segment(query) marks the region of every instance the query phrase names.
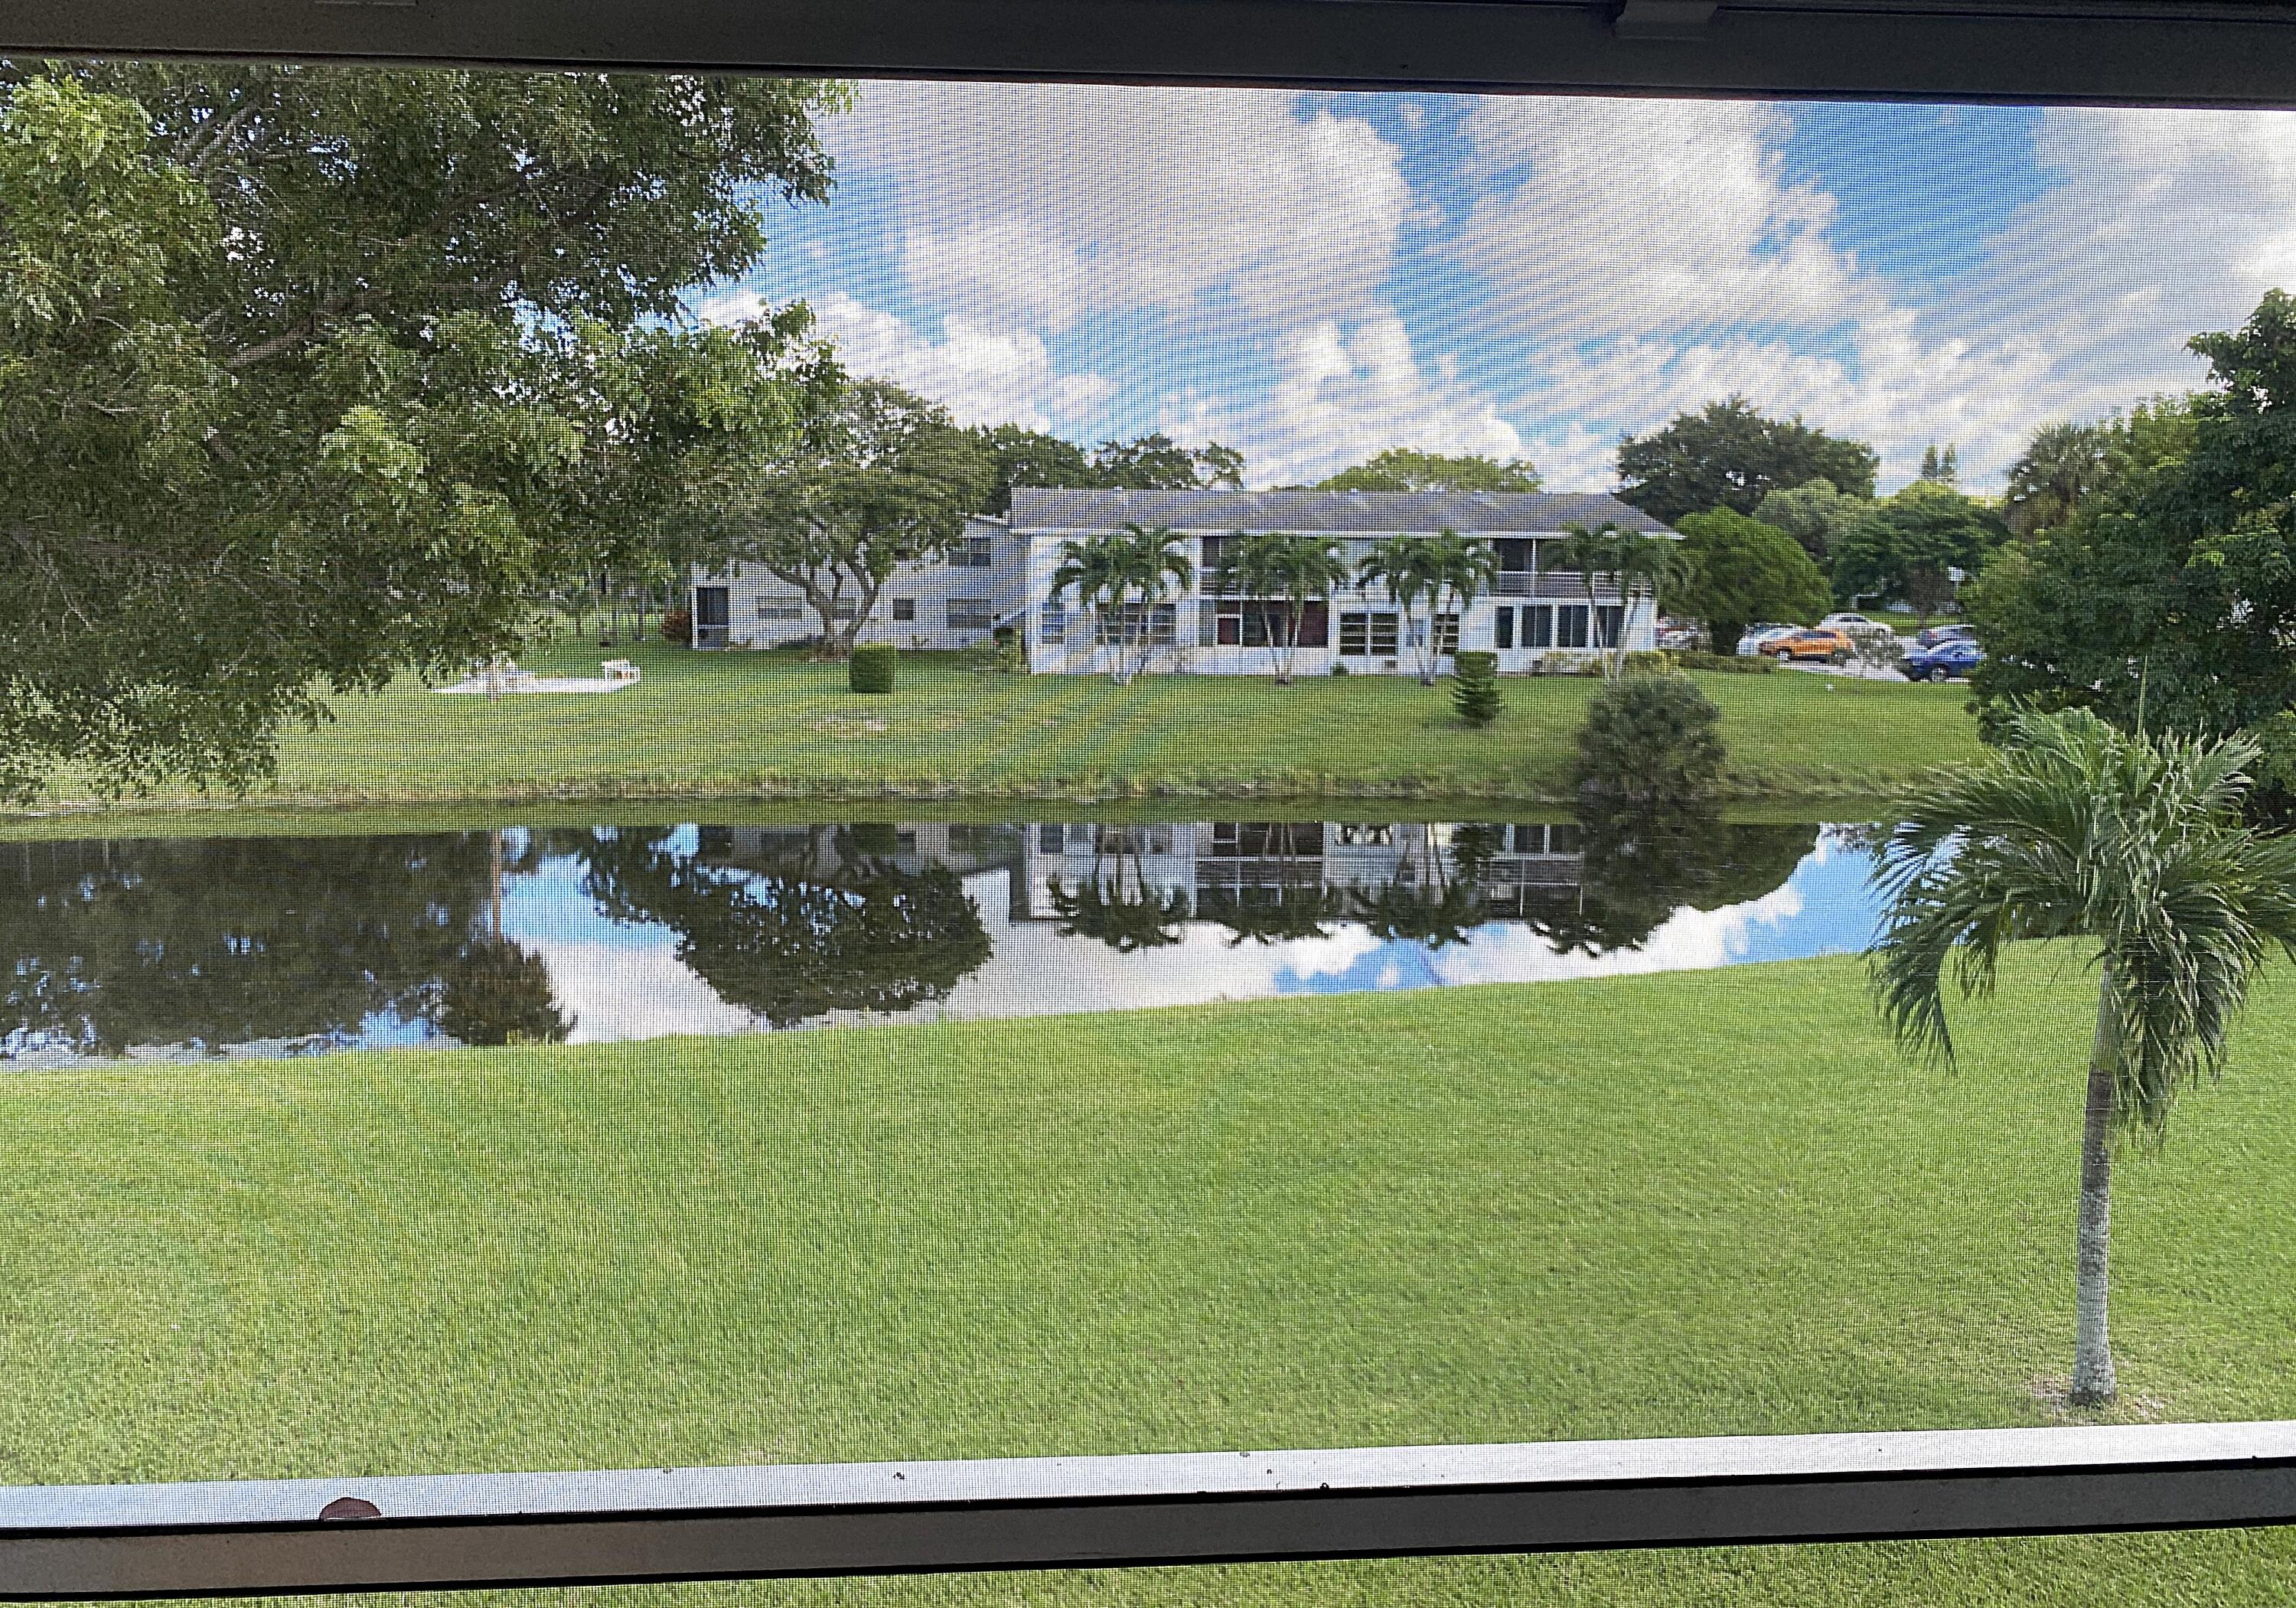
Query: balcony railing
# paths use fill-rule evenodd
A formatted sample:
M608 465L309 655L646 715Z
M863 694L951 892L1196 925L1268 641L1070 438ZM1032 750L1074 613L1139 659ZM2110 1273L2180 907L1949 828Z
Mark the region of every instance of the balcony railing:
M879 1464L0 1489L0 1595L11 1599L288 1593L1212 1563L2210 1528L2296 1523L2296 1422L2019 1429Z
M1587 592L1582 580L1574 574L1553 571L1546 572L1504 570L1497 572L1495 595L1501 597L1524 597L1586 603ZM1615 603L1620 601L1617 586L1598 583L1595 589L1595 600L1600 603Z

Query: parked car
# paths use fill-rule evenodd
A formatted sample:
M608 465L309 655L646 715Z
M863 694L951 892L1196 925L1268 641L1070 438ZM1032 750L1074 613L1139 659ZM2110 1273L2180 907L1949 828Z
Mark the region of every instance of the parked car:
M1888 629L1887 626L1861 613L1852 612L1830 613L1818 622L1820 627L1853 630L1857 628L1868 627Z
M1918 647L1906 654L1899 668L1908 680L1939 682L1964 676L1986 657L1981 648L1971 638L1956 638L1928 647Z
M1839 628L1824 626L1791 630L1765 643L1759 652L1782 662L1794 660L1811 660L1846 665L1855 655L1857 645L1848 631Z
M1670 626L1660 629L1655 637L1658 649L1669 651L1692 651L1697 647L1702 634L1696 628L1682 626Z
M1924 628L1915 635L1915 645L1922 648L1931 648L1949 641L1975 641L1975 627L1963 623Z
M1735 652L1738 656L1758 656L1765 651L1766 644L1800 628L1771 622L1761 622L1748 626L1741 636Z

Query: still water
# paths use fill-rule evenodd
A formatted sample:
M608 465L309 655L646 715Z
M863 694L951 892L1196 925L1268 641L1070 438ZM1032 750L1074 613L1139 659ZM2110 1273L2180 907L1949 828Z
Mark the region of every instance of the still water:
M1857 950L1874 929L1863 826L1714 825L1656 836L1566 823L1061 823L526 827L428 834L81 841L0 845L0 1060L22 1068L102 1059L319 1053L371 1047L606 1040L914 1019L988 1017L1714 966Z

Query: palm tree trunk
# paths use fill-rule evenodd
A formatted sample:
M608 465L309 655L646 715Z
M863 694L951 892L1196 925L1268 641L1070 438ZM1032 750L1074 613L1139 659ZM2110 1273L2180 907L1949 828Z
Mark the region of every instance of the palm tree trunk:
M2087 1087L2077 1236L2076 1350L2070 1392L2073 1406L2095 1407L2111 1403L2116 1392L2116 1375L2108 1337L2108 1267L2110 1227L2111 1127L2114 1112L2117 1038L2111 962L2102 966L2099 1007Z

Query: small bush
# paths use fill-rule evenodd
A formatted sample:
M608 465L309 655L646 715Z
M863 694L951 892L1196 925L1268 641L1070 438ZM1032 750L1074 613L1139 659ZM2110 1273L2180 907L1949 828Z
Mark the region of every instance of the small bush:
M1668 673L1676 669L1677 661L1674 652L1662 650L1630 651L1625 656L1626 669L1655 673Z
M1330 675L1334 677L1341 677L1349 676L1352 673L1347 665L1342 661L1336 661L1331 666Z
M665 640L676 645L691 647L693 641L693 621L690 610L680 607L669 610L661 616L660 631Z
M1461 652L1455 654L1454 706L1462 719L1471 726L1481 727L1491 724L1501 711L1502 697L1496 670L1497 654L1487 652Z
M890 644L857 645L852 652L849 666L849 689L857 693L889 693L894 691L898 650Z
M995 628L993 635L996 669L1006 674L1026 673L1029 669L1026 652L1017 627L1002 626Z
M1759 656L1740 657L1734 654L1718 654L1708 652L1681 652L1675 655L1676 666L1682 669L1731 674L1773 674L1777 667L1772 660Z
M1578 737L1576 780L1582 793L1620 802L1668 801L1679 804L1711 792L1719 778L1726 753L1719 734L1720 710L1693 681L1680 675L1628 674L1609 683L1592 701Z

